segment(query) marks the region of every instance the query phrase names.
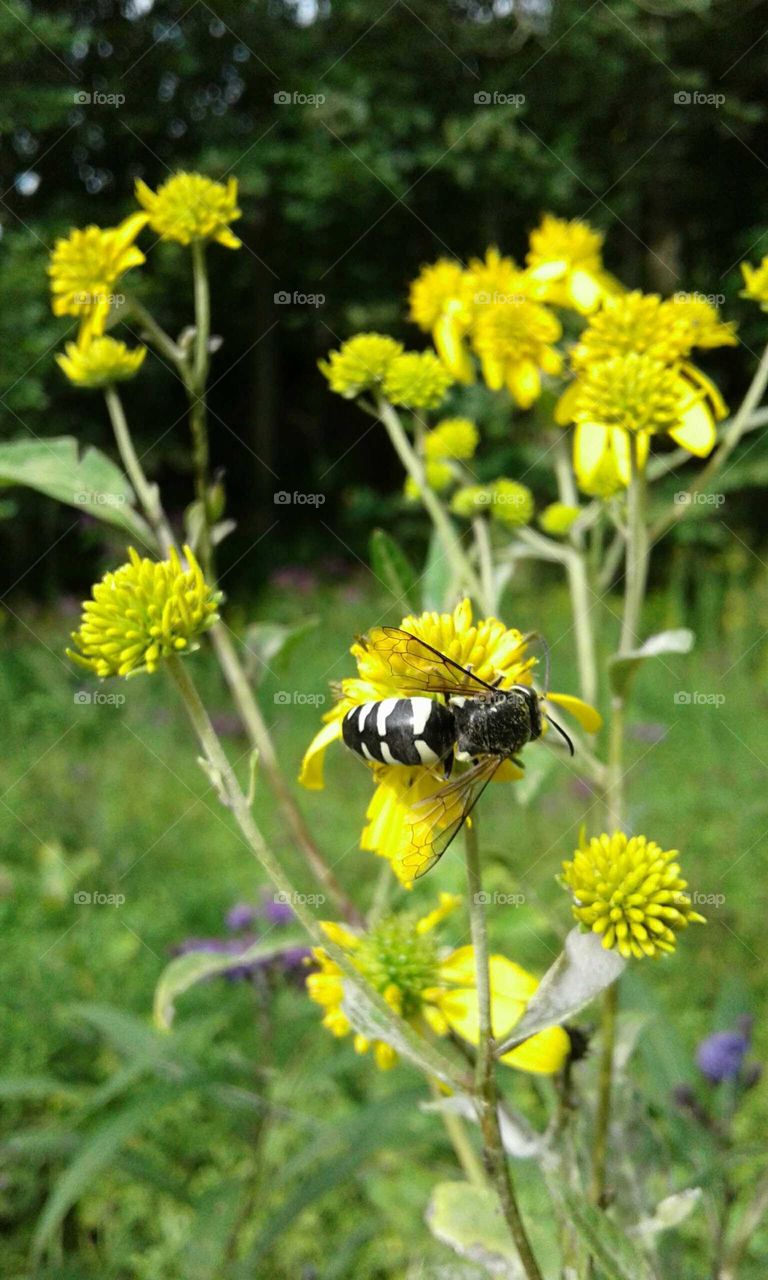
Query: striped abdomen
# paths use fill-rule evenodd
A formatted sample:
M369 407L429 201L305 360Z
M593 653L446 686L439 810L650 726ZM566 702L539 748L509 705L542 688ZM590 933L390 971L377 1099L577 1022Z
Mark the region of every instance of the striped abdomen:
M369 702L353 708L346 715L342 723L342 736L346 745L366 760L379 763L409 765L434 764L446 759L455 741L456 732L454 718L450 708L427 697L411 697Z

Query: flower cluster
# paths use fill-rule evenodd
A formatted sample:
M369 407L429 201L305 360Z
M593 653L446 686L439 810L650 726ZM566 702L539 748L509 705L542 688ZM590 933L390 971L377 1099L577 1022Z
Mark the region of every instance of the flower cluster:
M624 957L654 957L674 951L678 933L692 922L704 923L704 918L693 909L685 880L681 878L677 850L665 851L644 836L627 837L622 831L584 841L571 860L563 863L563 877L574 898L573 914L583 929L600 934L605 949L616 949Z
M164 658L192 651L196 639L218 620L217 606L221 597L208 586L191 549L185 546L183 565L174 547L166 561L143 560L133 548L129 548L129 562L113 572L108 572L93 588L93 597L84 604L80 629L72 637L78 649L66 651L74 661L100 678L133 676L141 672L153 673Z
M143 361L144 351L129 351L124 344L103 337L113 309L123 300L118 290L123 277L131 268L142 265L147 259L134 241L147 224L164 239L185 245L212 240L229 248L239 248L241 242L232 233L228 224L241 215L237 205L237 181L232 176L225 185L196 173L177 173L153 192L140 179L136 184L137 202L143 207L115 227L103 228L93 225L73 231L56 241L48 269L51 285L53 313L58 316L74 315L81 321L76 343L69 343L58 362L66 376L76 387L98 388L134 376Z
M664 433L695 456L706 457L716 441L716 421L725 415L725 406L715 384L687 359L694 347L709 348L736 343L734 326L720 322L715 308L705 299L681 294L667 300L637 291L606 298L600 309L591 317L569 359L575 378L560 399L555 416L559 425L575 424L574 465L580 488L586 495L608 498L629 484L634 449L636 466L644 466L652 436Z
M461 901L453 894L441 893L437 907L419 919L408 913L387 916L364 934L332 922L322 923L327 937L347 954L354 966L400 1017L422 1032L445 1036L451 1033L477 1045L479 1021L474 947L466 946L451 950L439 949L433 932ZM493 1033L500 1039L507 1035L520 1019L539 984L532 975L500 954L489 957ZM344 1037L354 1030L345 1006L348 978L322 947L313 952L319 970L307 978L308 995L324 1010L323 1023L335 1036ZM506 1064L530 1073L551 1074L561 1069L571 1049L566 1030L554 1026L529 1038L500 1059ZM356 1033L353 1044L358 1053L373 1052L376 1063L383 1070L397 1063L397 1053L388 1043Z
M278 946L273 953L253 959L247 959L247 953L251 947L272 932L274 928L280 930L293 923L295 915L288 905L265 893L260 904L236 903L227 913L224 921L231 936L188 938L173 948L173 954L206 953L232 957L232 965L221 972L220 976L230 981L254 981L260 978L279 978L303 987L312 961L312 950L308 947L289 945Z
M387 858L401 883L408 885L431 864L433 840L460 816L460 799L444 804L438 823L414 819L414 806L435 796L445 784L442 771L431 766L370 765L375 786L360 847ZM504 689L516 684L532 685L536 658L529 653L525 635L494 618L473 621L471 603L464 599L452 613L427 613L403 618L401 628L475 673L480 679ZM343 717L356 705L401 695L405 670L398 671L389 656L369 640L361 639L350 648L357 665L357 676L341 680L338 703L324 716L325 722L307 750L299 779L309 789L322 789L324 756L330 744L341 739ZM602 722L596 711L570 695L549 693L547 698L572 713L587 732L595 732ZM520 768L506 760L496 772L494 781L514 781L522 776Z

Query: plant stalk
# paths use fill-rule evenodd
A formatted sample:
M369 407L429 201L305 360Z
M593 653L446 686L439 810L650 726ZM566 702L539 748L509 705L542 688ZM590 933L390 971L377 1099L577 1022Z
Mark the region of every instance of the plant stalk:
M543 1280L521 1215L501 1137L495 1069L495 1045L493 1037L488 941L476 823L470 821L465 824L465 845L470 923L475 962L479 1023L479 1041L475 1069L475 1096L483 1142L484 1163L517 1249L527 1280Z
M148 519L161 550L166 553L174 544L174 538L162 507L157 486L148 480L136 453L119 394L113 384L104 388L105 399L119 453L137 498Z

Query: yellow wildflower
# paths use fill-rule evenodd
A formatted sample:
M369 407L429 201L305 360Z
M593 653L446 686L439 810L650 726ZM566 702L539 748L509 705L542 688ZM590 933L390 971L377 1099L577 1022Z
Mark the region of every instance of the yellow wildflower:
M716 308L705 299L694 295L680 294L663 301L659 295L634 291L617 297L607 298L599 311L592 315L571 355L571 365L577 371L587 368L595 362L630 354L642 354L666 364L675 364L690 353L695 346L710 348L721 345L734 345L737 341L733 324L724 324L718 318Z
M703 917L693 909L685 880L681 878L677 850L665 851L644 836L629 837L618 831L612 835L604 834L582 843L572 860L563 863L564 882L574 897L573 913L583 930L600 934L605 949L616 949L626 958L658 957L675 949L678 933L691 922L705 922Z
M473 381L473 366L465 341L471 319L471 311L467 301L467 284L464 271L459 263L449 259L441 259L434 264L424 267L410 288L410 317L423 331L431 333L438 355L457 381L467 384Z
M479 434L476 424L467 418L447 418L440 421L424 438L424 451L426 458L435 460L450 459L465 461L472 459L478 446Z
M116 301L115 287L123 275L132 267L143 264L145 257L133 241L147 222L147 215L138 213L127 218L117 227L103 228L93 225L80 229L73 229L68 236L56 239L48 271L51 281L53 313L58 316L69 315L80 317L82 321L81 338L103 333L111 304Z
M560 502L553 502L542 511L538 518L538 522L542 530L551 537L562 538L567 537L574 523L580 515L580 508Z
M423 1034L433 1033L444 1037L452 1032L473 1044L478 1044L478 1010L474 949L469 945L447 952L439 949L433 932L461 901L455 895L442 893L437 907L419 919L409 913L388 916L366 933L359 934L328 921L322 925L330 939L345 951L357 970L400 1016ZM500 1040L518 1023L538 985L537 979L502 955L489 957L493 1033ZM307 978L307 992L324 1010L323 1023L335 1036L346 1036L354 1031L345 1009L345 974L322 947L313 952L320 969ZM501 1061L522 1071L550 1075L562 1067L570 1051L569 1037L563 1028L553 1027L536 1034L502 1057ZM355 1033L354 1046L359 1054L372 1050L378 1067L389 1070L397 1061L397 1053L387 1043Z
M132 378L138 371L146 357L146 348L142 347L130 350L125 343L107 336L96 336L76 343L66 343L64 354L57 354L55 358L65 375L74 385L86 388L97 388Z
M493 501L492 487L488 485L471 485L462 487L456 491L451 500L451 511L456 515L463 518L473 518L478 515L487 514Z
M430 863L432 856L431 841L460 815L459 801L447 803L438 828L426 830L414 815L413 808L445 786L441 769L428 766L370 765L376 788L367 812L367 820L360 846L388 859L401 882L409 885ZM462 666L470 668L480 679L504 689L516 684L532 685L535 658L529 654L526 636L495 618L473 621L471 604L465 598L452 613L428 613L403 618L401 627ZM341 681L339 702L324 716L325 723L308 748L302 764L300 782L309 789L322 789L324 756L330 744L341 739L343 717L355 706L400 695L407 668L398 669L395 661L364 638L351 646L359 674ZM596 732L602 720L593 709L570 695L549 694L548 699L571 712L587 732ZM505 761L495 777L500 782L518 779L523 773L510 761Z
M159 562L141 558L133 548L129 548L130 562L109 573L93 588L92 598L84 603L80 630L72 635L79 652L67 649L68 657L101 678L154 672L163 658L194 650L195 639L217 621L216 609L220 598L207 584L191 549L184 546L186 568L172 548L168 560Z
M496 480L492 487L492 502L490 510L491 516L499 522L509 527L516 527L528 525L533 517L534 509L534 499L531 490L519 482L502 477Z
M577 220L567 221L545 213L539 227L531 232L529 251L526 258L527 276L538 297L554 305L572 308L583 314L593 311L607 294L616 290L618 286L603 268L601 255L604 236L584 222Z
M763 310L768 310L768 256L765 256L756 268L745 262L741 264L741 269L744 280L745 288L740 295L760 304Z
M425 477L429 488L439 492L444 492L455 480L453 469L448 463L440 459L428 459L425 464ZM421 497L420 488L409 474L405 479L404 494L407 500L414 502L419 501Z
M137 200L148 215L151 227L164 239L187 245L195 241L214 241L233 250L241 247L241 242L230 229L228 224L242 216L237 204L237 178L230 177L225 186L198 173L180 172L171 176L154 192L140 179L136 181L135 191Z
M484 379L490 390L499 391L505 386L521 408L529 408L539 396L542 388L541 372L556 375L561 371L562 357L553 344L559 340L562 332L560 322L554 314L541 304L523 298L517 301L500 302L484 306L477 317L472 333L473 345L480 359Z
M395 356L387 368L383 382L383 393L393 404L413 409L433 410L441 404L448 389L454 381L454 377L438 357L431 351L418 352L408 352Z
M318 361L319 367L329 383L331 390L347 399L351 399L380 385L394 358L403 353L402 344L388 336L375 333L361 333L344 342L338 350L331 351L327 361Z

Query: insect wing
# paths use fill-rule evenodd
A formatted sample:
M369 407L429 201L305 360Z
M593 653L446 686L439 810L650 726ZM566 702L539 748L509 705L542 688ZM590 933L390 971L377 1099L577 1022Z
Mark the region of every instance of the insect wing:
M452 781L447 783L432 795L416 803L411 810L411 834L409 851L401 857L402 866L417 879L428 872L441 858L473 810L483 792L502 762L502 757L488 757Z
M429 693L486 697L496 692L492 686L435 648L410 633L396 627L375 627L368 634L368 644L386 664L392 677L397 680L404 695Z

